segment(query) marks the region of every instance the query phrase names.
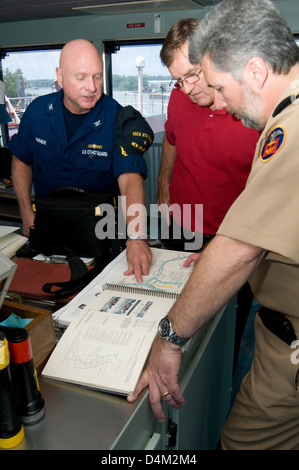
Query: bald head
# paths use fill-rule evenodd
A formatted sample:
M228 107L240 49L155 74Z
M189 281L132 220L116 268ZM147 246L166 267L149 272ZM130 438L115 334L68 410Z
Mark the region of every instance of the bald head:
M59 65L61 69L62 68L69 65L71 63L78 62L86 60L90 60L91 57L98 61L102 63L102 59L96 47L89 41L82 39L77 39L69 42L63 47L61 52Z
M56 70L57 78L59 85L64 89L64 104L73 114L81 114L89 112L96 104L102 96L103 74L103 63L102 58L95 46L87 40L81 39L77 39L69 42L63 47L60 58L59 66Z

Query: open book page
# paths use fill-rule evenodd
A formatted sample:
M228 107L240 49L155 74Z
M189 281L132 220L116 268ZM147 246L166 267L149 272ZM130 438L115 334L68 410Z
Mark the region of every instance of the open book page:
M61 327L67 327L70 323L81 311L88 304L101 292L106 284L124 284L141 288L145 288L170 292L180 293L187 281L193 269L193 265L188 268L183 267L184 261L188 258L191 253L152 248L151 249L153 256L149 276L144 276L142 284L137 284L134 275L125 277L123 273L127 270L126 250L121 253L84 289L73 298L67 305L56 311L53 315L54 322Z
M86 307L77 315L63 335L43 370L42 375L58 380L74 383L114 393L127 394L134 390L150 350L152 342L157 332L157 326L161 318L167 314L175 300L159 296L125 293L108 289L101 293Z

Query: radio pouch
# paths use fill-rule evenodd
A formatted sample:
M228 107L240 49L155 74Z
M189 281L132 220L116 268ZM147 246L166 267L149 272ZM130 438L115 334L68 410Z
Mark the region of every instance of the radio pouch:
M46 256L65 255L71 271L71 280L64 283L48 283L44 285L43 290L48 293L52 293L57 297L65 297L77 292L86 286L122 249L122 242L112 244L110 239L99 240L96 236L95 229L97 223L103 215L101 209L101 204L114 204L113 195L109 193L91 194L76 188L61 188L56 190L49 196L41 198L36 198L35 203L34 242L38 251ZM95 264L89 271L81 258L95 258ZM115 236L117 239L117 225L115 221Z

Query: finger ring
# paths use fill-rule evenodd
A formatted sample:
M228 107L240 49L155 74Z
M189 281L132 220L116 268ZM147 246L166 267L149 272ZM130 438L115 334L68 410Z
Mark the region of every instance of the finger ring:
M161 397L165 398L166 397L170 395L170 393L168 392L166 392L162 394Z

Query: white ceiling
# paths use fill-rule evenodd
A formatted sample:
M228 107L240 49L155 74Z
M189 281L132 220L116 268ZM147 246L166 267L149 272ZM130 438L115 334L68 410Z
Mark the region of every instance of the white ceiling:
M38 19L66 17L72 17L93 14L103 15L108 14L116 14L152 11L180 10L201 8L208 5L213 5L220 0L61 0L1 0L0 11L0 23Z

